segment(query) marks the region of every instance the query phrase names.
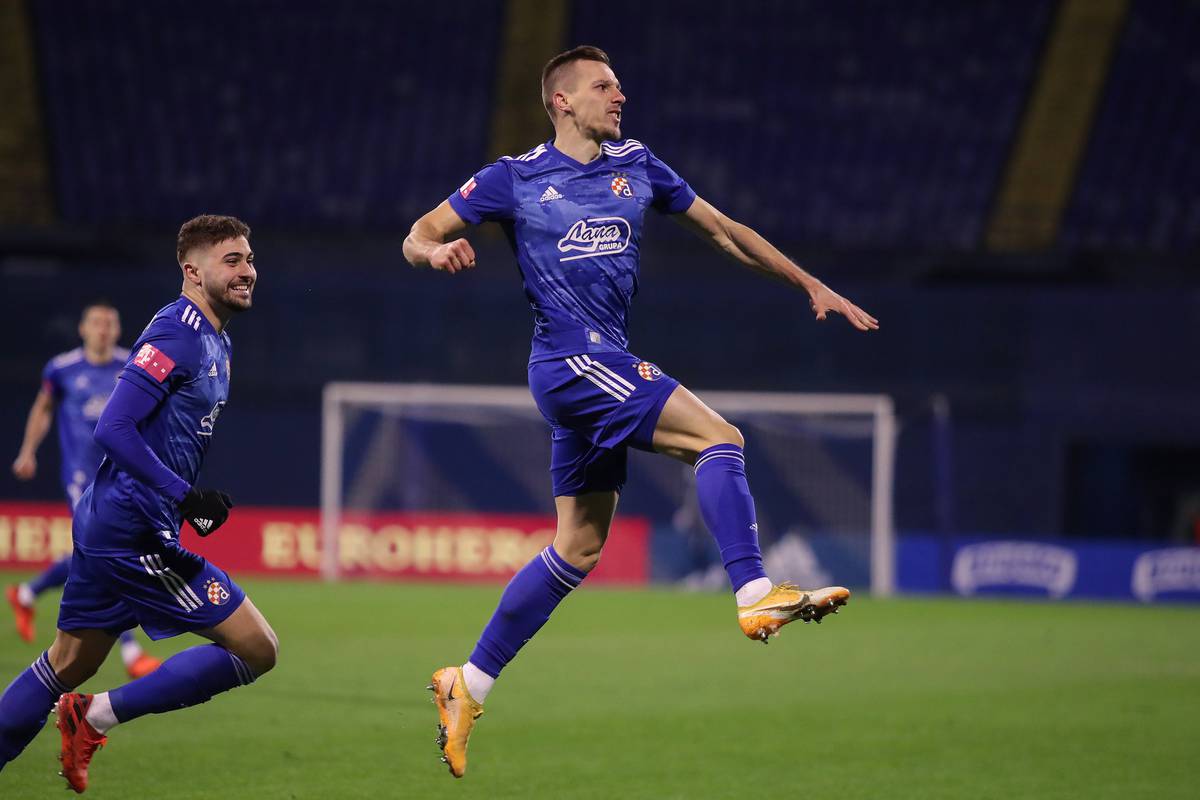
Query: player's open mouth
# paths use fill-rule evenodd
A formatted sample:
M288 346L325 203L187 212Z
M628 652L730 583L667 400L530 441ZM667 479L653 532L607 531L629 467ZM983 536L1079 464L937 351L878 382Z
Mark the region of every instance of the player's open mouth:
M251 284L239 284L241 285L230 286L229 291L233 294L249 297L251 289Z

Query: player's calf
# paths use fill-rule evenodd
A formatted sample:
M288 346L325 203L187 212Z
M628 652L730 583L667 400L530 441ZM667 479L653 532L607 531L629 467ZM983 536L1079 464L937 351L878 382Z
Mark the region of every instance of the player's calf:
M85 630L67 631L59 630L53 643L47 652L49 662L56 676L66 685L73 687L80 685L95 675L107 657L116 639L113 635L101 630Z

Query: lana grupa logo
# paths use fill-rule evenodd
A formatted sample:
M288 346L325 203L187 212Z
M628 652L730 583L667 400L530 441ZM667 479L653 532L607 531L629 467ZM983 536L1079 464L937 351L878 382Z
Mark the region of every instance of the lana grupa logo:
M558 243L559 252L573 254L562 257L559 261L568 261L605 255L610 255L624 251L628 246L631 235L631 227L628 221L620 217L602 217L579 220L572 224L566 235Z

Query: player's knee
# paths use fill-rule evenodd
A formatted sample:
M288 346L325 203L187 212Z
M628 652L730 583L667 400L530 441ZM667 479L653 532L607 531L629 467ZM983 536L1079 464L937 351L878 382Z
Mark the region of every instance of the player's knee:
M715 424L713 430L709 432L706 448L726 444L733 444L739 448L743 448L745 443L744 438L737 427L723 420Z
M596 567L600 559L601 553L601 547L584 545L574 546L563 545L555 541L555 550L569 565L585 573L589 572Z
M269 626L265 626L238 647L237 655L249 666L256 676L260 676L274 668L278 660L279 645L277 636Z
M735 426L728 423L724 423L727 429L726 434L728 437L727 442L735 445L740 448L744 448L745 444L744 438L739 429Z
M597 550L594 552L581 552L568 559L568 563L577 569L585 573L589 573L598 565L601 555L601 551Z

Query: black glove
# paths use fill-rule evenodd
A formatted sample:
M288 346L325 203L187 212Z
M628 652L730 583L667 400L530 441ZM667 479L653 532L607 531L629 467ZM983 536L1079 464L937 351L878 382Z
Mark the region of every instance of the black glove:
M233 502L227 493L212 489L198 489L192 486L178 507L184 519L194 528L198 535L204 537L214 532L227 521Z

